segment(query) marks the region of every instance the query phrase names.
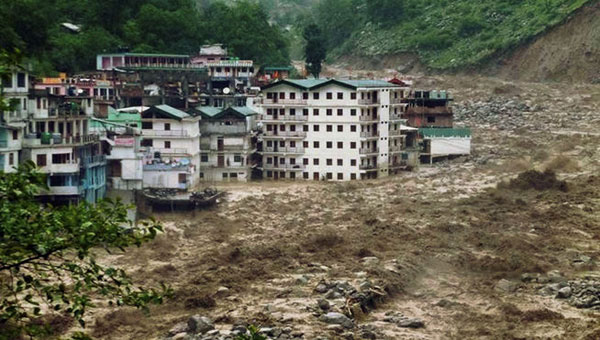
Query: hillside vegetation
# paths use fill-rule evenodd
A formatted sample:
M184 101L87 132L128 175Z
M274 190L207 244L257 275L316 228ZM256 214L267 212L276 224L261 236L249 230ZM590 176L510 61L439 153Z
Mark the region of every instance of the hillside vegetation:
M346 55L373 57L408 52L417 53L424 64L434 69L452 69L476 64L500 52L511 49L565 20L573 12L592 0L428 0L322 0L315 9L313 17L328 35L329 49L335 56Z
M131 52L180 53L196 53L202 43L225 43L232 53L241 58L250 58L261 64L266 63L289 64L288 44L279 28L269 24L269 17L262 7L251 1L237 1L230 6L217 2L204 2L201 7L195 0L133 0L129 1L109 0L104 1L88 0L20 0L16 1L2 0L0 7L0 47L7 50L19 49L36 67L42 74L57 71L74 72L93 69L96 53L114 52L127 47ZM66 29L61 23L73 23L81 28L79 32Z

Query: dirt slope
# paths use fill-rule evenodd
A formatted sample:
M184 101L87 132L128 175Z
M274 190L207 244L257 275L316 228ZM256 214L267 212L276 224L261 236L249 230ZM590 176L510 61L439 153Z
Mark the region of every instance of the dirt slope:
M600 1L583 8L574 15L565 23L552 29L539 37L534 41L517 49L508 56L492 66L492 72L504 78L516 80L531 81L556 81L579 82L600 82Z

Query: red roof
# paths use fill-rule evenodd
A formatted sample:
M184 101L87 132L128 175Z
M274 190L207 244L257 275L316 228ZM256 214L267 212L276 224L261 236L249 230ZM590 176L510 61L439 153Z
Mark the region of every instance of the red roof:
M406 83L399 79L395 77L393 79L389 80L389 84L390 83L401 86L405 87L408 86Z

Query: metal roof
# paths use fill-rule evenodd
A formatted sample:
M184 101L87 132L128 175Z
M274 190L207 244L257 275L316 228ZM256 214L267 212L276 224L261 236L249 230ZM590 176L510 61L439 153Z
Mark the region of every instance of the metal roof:
M201 113L205 118L213 119L217 119L227 114L228 113L232 113L243 118L256 115L258 114L252 108L244 106L232 106L225 108L214 107L206 106L199 106L194 109Z
M163 57L174 58L172 57L179 58L187 58L191 57L189 55L175 54L171 54L149 53L132 53L126 52L128 53L114 53L100 54L97 56L124 56L145 57Z
M156 105L141 113L157 113L162 114L175 119L180 120L190 117L191 116L187 113L172 107L168 105Z
M262 88L267 89L279 85L285 84L302 89L309 90L315 89L330 84L336 84L343 87L347 87L352 89L365 88L397 88L401 87L383 80L359 80L337 79L284 79L286 80L277 81Z
M425 138L442 138L459 137L464 138L471 137L471 132L470 128L420 128L419 133Z

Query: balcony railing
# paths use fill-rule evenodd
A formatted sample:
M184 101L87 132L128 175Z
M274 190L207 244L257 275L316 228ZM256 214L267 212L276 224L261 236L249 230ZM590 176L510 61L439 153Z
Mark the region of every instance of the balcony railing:
M362 148L359 150L360 154L366 155L369 154L378 154L379 152L379 148Z
M143 130L142 133L145 136L170 137L188 137L190 136L187 130Z
M308 116L296 115L280 115L276 116L270 115L260 115L258 120L265 121L273 121L294 122L304 122L308 120Z
M402 118L402 114L390 114L390 120L405 120Z
M88 166L92 164L98 163L102 163L106 162L106 156L104 155L94 155L96 156L91 156L85 157L81 160L83 160L83 164L84 166Z
M360 121L366 122L367 121L377 121L378 119L379 118L368 115L362 115L359 117Z
M159 152L162 154L170 155L173 154L189 154L188 149L184 148L152 148L151 147L150 152L154 153L155 152Z
M397 152L401 152L402 150L402 146L398 145L399 146L391 146L389 147L389 151L390 153Z
M307 104L307 100L303 99L268 99L264 98L260 103L264 105L305 105Z
M361 164L360 166L359 164L359 169L362 170L372 170L377 169L377 165L369 164Z
M280 164L276 165L272 164L264 164L264 169L276 170L297 171L302 171L306 168L303 164Z
M271 137L288 137L305 138L306 136L306 132L300 131L280 131L276 132L272 131L267 131L264 136Z
M4 140L0 140L0 148L7 148L8 146L8 141Z
M79 160L70 160L65 163L52 163L45 166L41 167L41 172L54 174L59 173L78 173L80 170Z
M143 170L146 171L177 171L181 172L182 171L186 172L190 169L189 165L174 164L170 164L158 163L156 164L147 164L143 165Z
M377 138L378 136L376 132L361 132L360 134L361 138Z
M45 147L51 145L63 145L67 146L72 145L77 145L98 142L99 140L99 135L91 134L90 135L72 136L67 137L55 136L44 136L41 138L27 138L27 137L23 139L23 146L28 147Z
M377 105L380 103L379 99L358 99L358 104L361 105Z
M402 135L401 130L390 130L389 132L389 136L398 136Z
M406 104L408 103L404 103L402 102L406 99L402 98L391 98L390 100L390 104L394 105L399 104Z
M264 153L290 153L303 154L304 152L304 148L302 147L265 147L263 150Z

